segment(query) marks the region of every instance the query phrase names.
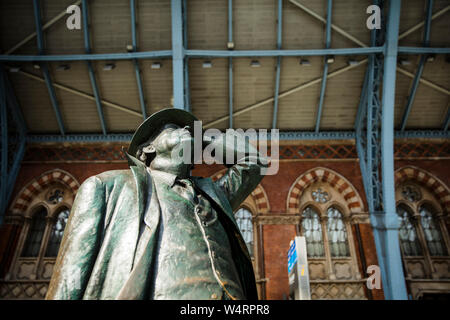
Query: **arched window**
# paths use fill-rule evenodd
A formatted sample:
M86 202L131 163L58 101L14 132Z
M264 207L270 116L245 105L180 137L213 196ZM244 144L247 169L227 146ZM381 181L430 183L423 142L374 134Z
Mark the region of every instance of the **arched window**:
M341 212L335 207L330 207L327 211L327 215L328 219L327 224L328 237L330 249L330 253L332 257L349 257L350 255L348 243L346 227L343 221Z
M347 207L348 202L339 188L324 181L315 181L303 188L298 203L300 210L300 236L305 237L312 299L365 299L364 285L361 281L361 275L359 270L352 230L352 211Z
M241 207L236 211L235 215L236 221L249 251L251 257L253 257L254 250L253 249L253 230L252 215L250 211L243 207Z
M431 256L447 256L447 251L444 244L442 234L433 209L431 205L425 204L419 207L420 218L421 226L424 232L425 238Z
M324 257L324 250L322 232L322 228L318 213L310 205L304 209L302 217L302 225L303 235L305 236L307 245L307 253L308 257Z
M442 286L442 279L450 279L449 267L450 263L449 251L450 241L446 222L448 214L438 200L436 191L427 185L420 184L414 179L409 178L396 187L397 212L400 224L399 237L405 276L410 291L414 300L420 298L424 292L449 293L448 287ZM440 190L446 187L440 186ZM418 180L421 175L417 174Z
M36 280L50 280L52 271L59 249L64 232L70 213L70 209L73 202L73 192L69 187L59 182L55 182L44 187L38 192L34 193L29 205L30 211L24 213L25 218L20 237L19 238L16 251L13 257L8 277L12 279L17 279L21 281Z
M446 230L445 222L438 220L438 213L435 208L439 207L438 203L433 195L425 188L417 184L413 181L408 181L396 189L396 195L397 199L402 202L397 206L397 211L400 221L400 226L399 235L403 256L448 256L448 249L444 237L449 235L443 235L443 230ZM439 217L444 218L442 212Z
M405 256L418 256L422 255L422 252L419 240L416 231L411 213L404 205L399 205L397 209L397 213L399 217L400 228L399 229L399 235L402 251Z
M53 226L49 241L47 247L45 257L56 257L58 253L59 248L63 235L64 230L69 216L70 211L66 208L63 208L57 216L55 224Z
M39 253L46 226L46 220L47 212L44 207L39 207L38 211L34 213L31 222L30 227L25 244L23 248L21 256L24 257L37 257Z

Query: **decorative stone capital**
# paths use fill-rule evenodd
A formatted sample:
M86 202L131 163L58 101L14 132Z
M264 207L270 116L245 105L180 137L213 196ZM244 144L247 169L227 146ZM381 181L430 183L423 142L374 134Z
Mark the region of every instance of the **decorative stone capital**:
M359 213L353 214L350 216L350 223L353 224L370 224L370 218L368 213L364 212L363 213Z

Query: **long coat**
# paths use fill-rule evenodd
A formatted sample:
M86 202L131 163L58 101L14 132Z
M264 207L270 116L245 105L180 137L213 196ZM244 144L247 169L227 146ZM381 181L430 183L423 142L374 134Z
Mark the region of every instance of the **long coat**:
M148 299L148 290L151 279L151 266L154 259L160 215L159 202L155 192L148 197L152 190L152 180L148 179L146 167L139 161L129 156L134 165L128 170L118 170L108 171L87 179L80 188L75 199L64 234L46 299ZM258 184L262 178L259 165L248 163L242 165L237 164L230 168L222 178L215 182L208 178L193 178L194 183L213 201L229 238L233 257L243 289L244 295L249 299L257 299L256 285L252 265L247 248L235 220L233 213ZM148 244L141 250L137 250L142 223L146 224L149 237ZM149 213L144 213L147 199L151 199ZM129 280L136 269L139 274L135 275L131 285Z

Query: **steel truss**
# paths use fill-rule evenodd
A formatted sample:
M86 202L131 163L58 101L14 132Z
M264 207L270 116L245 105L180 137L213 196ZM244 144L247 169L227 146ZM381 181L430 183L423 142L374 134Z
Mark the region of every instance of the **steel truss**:
M0 64L0 127L1 125L0 136L1 159L0 166L0 226L3 221L3 217L12 194L14 184L18 173L25 149L26 136L27 132L25 123L8 77L3 64Z
M131 0L133 51L126 53L90 54L87 12L84 16L86 54L64 55L44 55L43 38L42 32L64 16L64 12L42 26L40 19L39 0L34 0L37 31L0 56L0 61L29 61L43 63L44 79L20 70L21 74L36 80L46 82L62 135L40 136L27 136L25 124L4 68L0 63L0 131L1 147L0 224L12 191L24 152L26 142L129 141L132 134L107 134L106 126L102 120L103 135L65 135L64 128L53 87L96 101L100 119L103 119L102 105L146 119L146 110L138 59L172 58L173 68L173 87L174 107L190 110L188 59L204 57L225 57L229 59L229 114L204 125L208 127L225 120L229 120L229 126L233 127L233 117L274 101L274 112L272 127L277 127L278 99L318 83L322 82L321 99L314 132L280 132L281 140L322 139L355 139L359 157L363 181L373 229L386 299L407 299L398 239L398 220L395 210L395 196L393 162L393 137L415 137L448 138L450 134L447 130L450 122L450 110L444 120L442 131L406 131L394 132L393 117L396 69L411 78L415 76L396 66L397 54L450 54L450 48L410 47L398 47L398 40L421 27L423 23L416 25L402 35L398 36L398 23L400 16L400 0L391 0L386 30L373 31L370 47L331 23L331 0L328 0L329 12L326 20L294 0L289 1L315 18L327 24L327 45L325 49L291 50L281 50L281 0L279 4L278 40L276 50L188 50L187 42L186 0L171 0L172 26L172 50L138 52L136 37L135 1ZM279 89L280 57L295 56L324 56L329 55L367 55L368 59L360 60L357 65L368 64L354 131L336 132L320 132L320 118L325 91L325 80L357 66L349 66L330 73L324 72L324 77L312 80L281 93ZM91 66L89 68L95 96L52 82L45 66L47 61L79 61L89 62L99 60L130 60L134 62L141 106L141 113L102 99L96 87L95 77ZM274 96L239 110L233 110L233 70L232 59L239 57L277 57L276 89ZM329 47L330 28L357 44L361 47L333 49ZM9 55L35 36L40 49L39 55ZM449 91L422 78L419 70L416 82L421 82L449 96ZM229 42L232 43L232 1L229 0ZM428 22L450 10L449 6L434 14L428 13ZM382 6L381 0L375 3ZM78 1L74 4L79 4L86 1Z
M385 43L386 50L383 54L371 54L369 58L356 124L356 141L362 175L377 252L386 299L406 299L407 297L398 237L398 231L399 225L395 205L395 193L393 163L393 142L394 138L393 115L395 92L395 73L397 53L398 33L398 23L400 12L400 0L391 0L388 19L387 23L382 23L383 26L387 25L386 30L372 30L371 45L376 46ZM383 6L383 1L375 1L375 5Z

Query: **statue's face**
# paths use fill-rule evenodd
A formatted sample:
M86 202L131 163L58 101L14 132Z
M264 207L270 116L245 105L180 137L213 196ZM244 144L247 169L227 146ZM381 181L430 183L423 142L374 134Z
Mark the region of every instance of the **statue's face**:
M190 166L193 162L193 148L194 140L188 127L181 128L181 127L170 125L170 127L163 130L153 141L149 146L142 149L146 153L155 153L155 157L152 162L158 162L158 166L169 167L175 167ZM188 162L184 157L185 148L190 148L191 159Z
M163 154L167 154L180 147L182 143L193 143L193 139L188 127L187 126L183 128L178 127L176 128L170 128L164 129L152 143L156 151L156 155Z

